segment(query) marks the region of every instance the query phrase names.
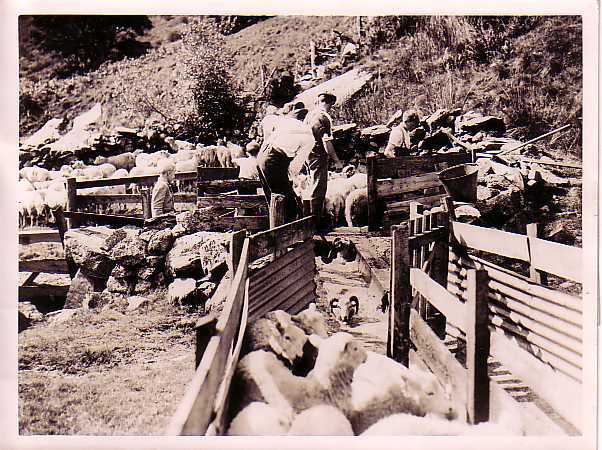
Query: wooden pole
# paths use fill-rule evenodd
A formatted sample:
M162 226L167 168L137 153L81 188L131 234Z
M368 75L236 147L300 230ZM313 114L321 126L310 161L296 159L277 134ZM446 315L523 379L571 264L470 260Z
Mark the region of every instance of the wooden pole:
M547 273L536 269L531 264L529 269L530 273L530 278L535 282L542 285L547 285ZM536 223L527 224L526 230L529 237L538 238L542 236L543 232L543 228L542 224ZM530 247L530 240L529 242L529 249Z
M77 198L76 177L71 177L67 179L67 211L72 212L77 212ZM70 218L67 223L68 229L79 227L80 224L78 220L74 218Z
M206 348L210 340L215 333L215 329L217 322L217 317L210 314L200 318L195 327L196 336L195 355L195 368L199 366Z
M246 234L245 230L232 232L229 243L228 265L232 279L233 279L239 264L241 254Z
M310 40L310 57L311 71L312 79L316 77L315 59L316 53L315 46L315 42L312 40Z
M410 258L408 245L409 231L408 223L406 222L392 227L391 270L390 285L389 330L386 355L409 367L410 331L409 322L411 302L410 273Z
M276 194L272 193L271 196L269 208L269 225L270 229L272 229L282 225L285 223L285 196L281 194ZM276 246L274 254L276 258L281 255L285 250L280 248L279 242L275 242L275 246Z
M377 156L369 156L367 159L367 184L368 218L368 231L376 231L377 227L376 220L376 204L377 200L376 187L376 168Z
M524 143L520 144L516 146L503 151L493 157L500 157L511 152L518 150L528 145L536 142L542 139L551 135L565 130L571 127L571 123L564 126L556 129L534 138Z
M142 187L140 190L141 199L142 203L143 216L145 219L149 219L152 217L151 198L151 190L146 187Z
M489 379L487 369L487 364L490 348L488 294L488 275L486 270L480 270L470 269L467 274L468 287L467 292L467 303L466 355L467 379L467 405L468 421L473 424L489 420Z

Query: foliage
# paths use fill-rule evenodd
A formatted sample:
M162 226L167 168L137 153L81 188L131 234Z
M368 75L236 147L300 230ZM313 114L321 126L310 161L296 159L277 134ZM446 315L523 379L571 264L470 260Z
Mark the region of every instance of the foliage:
M145 30L150 27L150 21L146 16L74 15L37 15L19 17L20 36L28 35L30 41L38 45L40 49L61 55L62 59L61 63L57 68L57 75L62 77L97 69L104 61L115 61L127 56L132 57L138 56L146 51L149 46L137 41L137 37ZM25 50L21 44L21 52Z
M238 32L245 28L272 17L273 16L257 16L235 15L221 15L217 16L213 15L214 16L207 16L208 19L215 24L219 32L224 35L230 35Z

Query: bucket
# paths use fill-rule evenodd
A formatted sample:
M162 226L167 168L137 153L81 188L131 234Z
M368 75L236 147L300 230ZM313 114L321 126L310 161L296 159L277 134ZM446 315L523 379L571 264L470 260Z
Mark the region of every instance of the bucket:
M477 186L478 164L474 163L469 163L452 166L438 173L439 178L443 185L447 194L455 201L473 203L477 201Z

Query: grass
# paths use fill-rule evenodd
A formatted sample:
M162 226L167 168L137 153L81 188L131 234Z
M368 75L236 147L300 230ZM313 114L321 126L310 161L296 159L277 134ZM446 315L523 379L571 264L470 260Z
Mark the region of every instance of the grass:
M151 305L140 311L125 313L125 303L119 301L109 309L100 312L80 311L70 321L54 324L42 323L19 334L19 429L21 434L47 434L142 435L161 434L167 425L194 372L194 335L192 328L196 315L187 313L166 302L165 297L159 292L151 298Z

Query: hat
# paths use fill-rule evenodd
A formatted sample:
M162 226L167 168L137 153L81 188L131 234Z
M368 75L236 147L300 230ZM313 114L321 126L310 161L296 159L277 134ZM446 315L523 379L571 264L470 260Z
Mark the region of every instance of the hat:
M329 103L329 104L333 105L336 103L337 99L337 98L334 94L327 92L323 92L319 94L318 95L318 99L323 98L325 102Z
M292 109L290 110L289 115L298 119L299 120L303 120L307 114L308 113L308 109L306 109L304 103L300 101L292 105Z

